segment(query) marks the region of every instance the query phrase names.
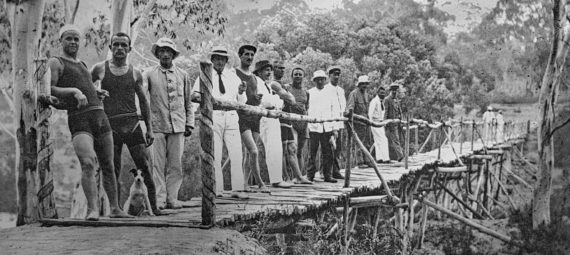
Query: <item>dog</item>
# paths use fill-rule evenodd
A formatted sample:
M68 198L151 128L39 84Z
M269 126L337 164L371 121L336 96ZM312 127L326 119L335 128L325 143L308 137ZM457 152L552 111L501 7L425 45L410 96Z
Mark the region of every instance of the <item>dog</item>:
M137 169L133 169L129 171L134 175L134 181L130 189L129 196L124 205L124 211L131 215L136 216L141 216L146 214L152 216L154 216L148 195L148 191L146 186L144 183L144 179L142 176L142 171Z

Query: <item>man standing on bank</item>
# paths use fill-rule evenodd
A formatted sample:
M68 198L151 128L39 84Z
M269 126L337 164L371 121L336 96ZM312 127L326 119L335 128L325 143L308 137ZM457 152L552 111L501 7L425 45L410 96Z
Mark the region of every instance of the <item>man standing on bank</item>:
M388 141L386 136L384 127L372 127L371 129L373 136L377 163L388 163L390 162L388 145ZM384 120L385 108L384 104L384 100L386 95L386 91L383 87L379 87L376 95L370 103L368 116L371 120L376 122L380 122Z
M308 126L310 132L309 149L310 160L307 172L307 176L310 181L314 181L314 178L317 171L316 164L316 156L320 145L321 150L321 165L325 182L335 183L338 181L332 177L332 163L333 165L332 151L336 147L335 142L338 134L335 128L335 123L328 122L322 123L309 123ZM313 75L313 82L317 85L309 90L309 101L308 116L321 119L330 119L338 116L333 116L335 96L333 90L325 86L327 80L327 76L323 70L316 70Z
M232 197L244 199L248 198L247 194L240 192L249 189L245 184L242 163L242 144L240 136L238 120L238 115L236 111L214 110L212 115L212 119L214 136L214 162L216 185L216 196L221 197L224 189L222 165L223 145L225 143L230 160L231 168L231 177ZM245 92L246 86L236 74L234 68L225 68L229 58L227 47L218 46L213 48L210 54L210 59L213 64L212 75L212 98L219 99L228 102L233 102L246 103L246 98ZM200 78L198 77L195 82L193 88L194 95L200 98L200 94L195 92L200 92Z
M151 121L155 139L153 146L153 165L157 190L157 199L160 207L164 206L168 209L181 209L182 205L178 198L178 193L181 186L183 177L182 166L182 158L184 147L184 137L189 137L192 133L194 126L194 111L191 99L192 84L188 74L182 69L175 66L172 61L181 53L176 49L175 43L170 38L160 38L151 48L152 54L160 61L159 65L153 67L143 75L147 83L150 96Z
M324 86L329 86L335 96L334 105L334 109L333 116L338 117L343 117L346 107L346 101L344 89L340 85L339 87L339 83L341 72L341 68L338 66L333 66L328 69L329 80L329 84ZM341 157L342 151L342 146L344 139L344 121L339 121L335 123L335 128L338 132L338 136L336 142L336 147L333 151L333 159L334 161L332 166L333 170L332 177L336 179L344 179L344 176L339 172L342 167Z
M63 51L63 56L51 58L48 63L51 71L51 93L62 101L68 116L68 126L72 136L73 145L81 166L82 173L81 182L87 201L87 220L99 220L98 195L96 180L97 161L103 174L103 186L109 199L111 210L110 218L128 218L132 217L121 210L118 204L117 186L113 161L113 139L108 119L103 109L103 105L91 80L89 72L85 63L77 58L80 39L80 33L77 27L70 25L61 27L59 35Z
M120 200L120 192L121 156L124 143L126 144L137 169L141 170L148 193L150 204L155 215L161 215L156 203L156 192L150 162L150 154L147 148L154 142L152 127L150 121L150 105L144 90L142 73L129 64L127 58L131 48L131 38L125 33L119 32L111 37L110 49L112 54L112 59L96 64L92 69L91 74L93 82L101 81L101 88L110 94L103 102L105 112L109 119L113 134L115 175L117 180L118 192ZM142 130L137 112L136 97L139 99L140 111L146 127L146 135Z

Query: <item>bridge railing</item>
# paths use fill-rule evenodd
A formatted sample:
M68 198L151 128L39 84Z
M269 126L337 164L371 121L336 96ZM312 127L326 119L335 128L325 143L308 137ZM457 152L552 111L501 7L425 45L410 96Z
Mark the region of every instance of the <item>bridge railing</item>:
M351 111L344 117L324 119L284 112L277 110L269 110L261 107L220 100L212 97L212 64L207 62L200 62L200 89L201 93L200 110L202 117L200 123L200 138L202 150L202 221L202 225L211 225L215 223L215 195L214 190L215 184L213 160L213 145L212 116L213 110L237 110L245 114L291 121L314 123L319 123L339 121L344 121L348 135L347 140L349 145L347 155L344 187L350 187L350 177L352 148L356 147L362 152L376 173L389 200L394 204L398 204L400 199L393 194L375 163L374 158L353 129L354 122L368 125L372 127L382 127L393 123L398 124L405 133L404 165L407 170L410 153L411 132L414 132L414 150L415 154L421 153L431 138L432 143L438 148L438 160L441 159L441 148L447 143L451 148L459 164L463 165L460 158L463 148L463 143L470 141L472 151L475 142L482 141L484 150L491 145L506 140L525 137L530 129L530 122L506 122L502 125L494 121L489 123L472 120L454 120L429 122L425 120L412 118L409 114L403 119L389 119L377 122L356 114ZM420 148L419 137L419 128L429 129L429 134ZM459 154L454 147L459 144Z

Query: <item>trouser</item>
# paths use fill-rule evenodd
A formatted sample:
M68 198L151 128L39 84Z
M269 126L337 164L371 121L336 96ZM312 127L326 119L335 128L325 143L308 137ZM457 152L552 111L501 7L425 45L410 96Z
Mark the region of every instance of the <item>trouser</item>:
M369 150L372 144L370 140L370 129L368 125L362 124L354 123L354 130L363 144L367 150ZM366 158L366 157L362 151L358 150L357 156L358 164L368 164Z
M388 140L389 150L389 156L391 160L400 160L404 157L400 142L399 132L397 124L389 124L386 128L386 135Z
M230 160L231 172L231 181L232 191L243 190L244 188L244 177L242 165L242 151L241 138L238 121L238 116L236 111L213 111L214 153L214 165L216 184L216 194L221 194L224 189L222 166L222 159L223 147L224 141L228 151L228 155Z
M183 178L182 165L182 157L184 146L184 138L183 133L154 133L154 142L152 146L153 150L153 163L155 182L157 193L157 203L162 205L163 203L177 200L179 190L181 186Z
M264 146L265 150L265 158L267 166L270 183L279 183L283 181L282 173L283 161L282 154L283 156L283 150L281 140L281 131L279 119L275 119L262 117L260 121L260 136Z
M340 174L340 170L344 165L342 161L341 162L342 151L344 139L344 130L339 128L338 132L338 136L336 140L336 148L332 151L333 153L333 158L332 171L334 175Z
M384 127L380 127L378 128L374 127L373 129L372 127L372 132L374 140L375 152L376 160L382 160L386 161L390 159L389 155L388 140L386 136Z
M309 145L309 150L310 156L308 168L307 175L309 179L313 179L317 171L316 162L316 157L318 150L320 144L321 150L321 166L325 180L332 178L332 165L333 161L332 156L332 150L331 146L329 142L332 132L326 132L322 133L314 132L310 132Z

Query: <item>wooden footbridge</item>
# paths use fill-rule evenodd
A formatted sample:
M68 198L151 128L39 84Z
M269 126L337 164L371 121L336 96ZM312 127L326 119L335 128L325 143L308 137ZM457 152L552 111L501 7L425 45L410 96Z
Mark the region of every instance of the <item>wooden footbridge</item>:
M344 225L351 226L358 213L358 207L376 207L393 208L392 214L384 216L393 218L393 224L405 234L404 238L415 240L412 244L421 246L428 212L433 210L459 220L481 231L507 242L511 241L509 237L501 235L474 223L471 218L494 218L490 211L495 207L515 206L510 196L512 192L504 188L504 184L507 180L529 185L513 171L510 163L513 155L521 155L520 147L530 130L530 122L508 122L503 125L460 120L443 122L430 122L410 118L377 122L350 113L346 118L322 120L276 111L218 101L211 97L211 64L201 63L201 89L202 93L200 137L202 149L202 197L193 199L185 208L178 210L167 210L168 216L140 217L132 219L111 219L103 217L98 221L87 221L76 219L58 219L54 207L52 191L51 172L40 169L42 186L34 196L28 193L28 199L35 200L26 204L38 214L35 219L47 225L130 226L209 228L213 226L224 226L259 219L263 217L301 217L305 214L333 207L344 207ZM313 185L295 185L289 189L269 187L270 193L249 193L249 199L237 199L215 196L214 192L212 127L211 118L213 109L235 109L267 117L312 122L320 122L340 120L345 121L348 134L348 147L344 183L326 183L317 177ZM356 121L378 127L391 123L400 123L405 133L405 160L390 164L378 164L374 167L363 169L353 167L351 158L353 147L359 150L370 160L374 160L351 127ZM423 142L419 141L420 130L429 130L429 134ZM349 244L348 226L345 235L345 244ZM430 143L433 150L424 152L424 148Z

